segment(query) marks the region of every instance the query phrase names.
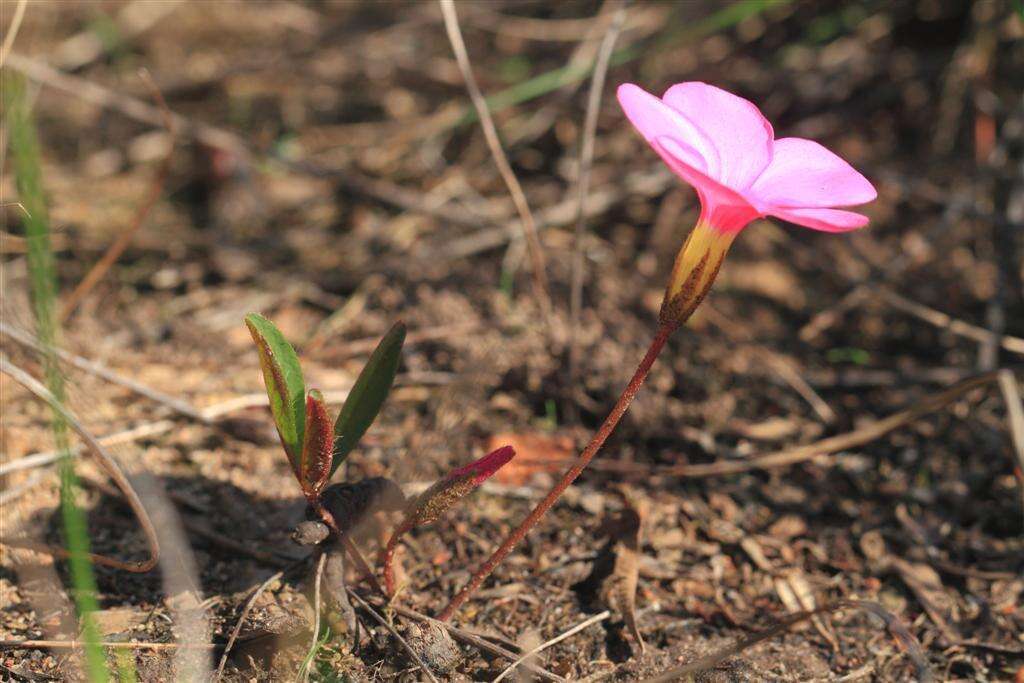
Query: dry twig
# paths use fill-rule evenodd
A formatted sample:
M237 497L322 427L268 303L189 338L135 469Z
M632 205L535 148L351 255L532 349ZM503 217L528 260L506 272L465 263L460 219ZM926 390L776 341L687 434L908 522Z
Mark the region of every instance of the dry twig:
M16 53L10 53L7 66L23 73L26 77L102 107L116 110L129 117L156 126L165 126L165 115L160 109L131 96L116 92L85 79L64 73L41 61ZM213 147L230 151L246 160L250 155L248 149L239 137L225 130L172 113L171 120L176 131Z
M409 608L394 603L389 608L403 616L423 622L435 624L445 628L454 638L490 654L503 657L511 662L518 659L516 654L484 638L446 622L439 621ZM565 679L527 661L523 661L519 665L534 675L549 681L564 682ZM349 588L349 594L354 592Z
M569 343L569 387L575 386L578 372L578 341L577 336L582 300L585 261L583 251L585 232L584 206L589 190L600 102L613 48L626 20L626 7L620 6L615 12L601 43L594 68L581 140L577 194L576 223L574 233L570 299Z
M942 312L911 300L883 286L878 291L882 299L892 307L914 316L936 327L945 329L954 334L982 343L994 343L1008 351L1019 354L1024 355L1024 339L1008 335L998 335L989 330L952 317Z
M204 424L213 422L220 417L249 408L269 406L269 400L265 392L248 394L232 398L199 410L198 420ZM107 446L125 443L168 432L176 426L176 422L169 420L160 420L144 424L97 439L97 443L103 446ZM0 464L0 477L15 471L48 465L61 459L63 453L56 451L31 454L8 463ZM327 403L336 404L343 402L348 394L348 389L336 389L322 392ZM75 456L82 451L77 448L71 448L70 453Z
M433 683L438 683L437 679L432 672L402 635L375 609L368 603L355 591L349 590L349 594L379 623L401 644L415 664L422 670L427 679Z
M460 69L466 82L470 97L481 122L487 143L500 173L509 191L520 217L523 235L527 244L533 272L534 293L546 316L550 314L551 305L547 287L547 280L544 254L538 235L536 222L521 186L503 150L490 110L473 74L467 50L460 29L454 0L439 0L447 32Z
M627 173L622 182L593 192L587 197L584 209L587 218L591 218L602 214L616 207L623 198L636 194L649 197L656 196L673 182L671 174L661 167L652 167L652 171ZM447 240L430 250L428 255L437 258L456 259L463 258L501 246L510 239L510 228L515 228L513 223L503 226L486 228L472 234L453 240ZM538 229L542 230L558 226L569 225L574 221L577 203L576 198L569 198L538 212Z
M284 571L279 571L269 577L261 584L256 588L241 610L237 621L230 635L218 665L214 678L215 682L221 678L231 650L249 613L252 609L257 599L271 584L279 579L283 576Z
M971 390L985 386L996 380L997 372L992 372L973 377L931 396L926 397L908 408L854 430L820 440L814 443L753 457L740 461L724 461L705 464L682 464L658 469L657 473L671 476L692 477L716 476L754 470L789 466L815 457L864 445L884 436L890 432L944 407Z
M204 424L211 424L213 420L203 412L183 401L116 373L104 365L56 347L43 344L23 329L0 320L0 334L6 335L19 344L39 353L53 353L61 360L80 370L132 391L155 402L166 406L184 416Z
M570 637L594 624L598 623L610 617L612 612L605 610L587 619L559 635L541 644L522 655L506 668L499 676L494 679L492 683L498 683L512 674L519 665L540 652Z
M854 430L822 439L812 443L754 456L741 460L725 460L704 464L686 464L659 466L649 466L640 463L596 460L590 465L595 469L606 471L631 473L646 476L655 475L694 478L726 475L755 470L785 467L820 456L865 445L924 416L943 408L970 391L987 385L995 381L998 375L998 371L974 376L921 400L910 407ZM542 464L550 467L562 465L573 460L560 459L539 461L520 457L517 461L522 464Z
M815 314L798 332L798 337L805 342L810 341L838 322L845 312L868 301L877 285L895 282L897 277L907 271L913 263L913 259L908 252L900 252L879 268L868 262L874 274L872 278L859 282L848 292L835 303ZM922 236L925 240L946 233L964 216L973 212L974 203L971 197L956 193L951 197L946 193L929 188L921 190L920 183L913 183L915 193L944 206L941 219ZM889 179L894 182L906 185L905 179ZM866 261L862 254L859 260Z
M117 445L168 432L176 426L176 422L169 420L160 420L96 439L97 443L104 447ZM4 463L0 465L0 478L16 471L46 466L58 461L65 454L59 450L32 454ZM81 454L82 448L77 446L69 449L68 453L73 456Z

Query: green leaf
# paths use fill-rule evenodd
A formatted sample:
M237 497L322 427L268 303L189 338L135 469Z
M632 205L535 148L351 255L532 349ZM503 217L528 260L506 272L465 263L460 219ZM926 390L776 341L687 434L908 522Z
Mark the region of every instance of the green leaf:
M382 339L358 377L343 406L334 427L335 440L331 475L339 467L375 419L389 392L397 372L406 333L405 325L398 321Z
M257 346L272 414L283 446L297 476L300 476L299 462L304 438L305 412L305 389L300 365L295 351L271 321L252 312L244 319Z
M328 411L322 395L318 390L310 390L306 400L305 428L302 452L299 464L299 481L304 493L308 496L316 497L328 480L332 470L331 465L333 454L333 431Z
M75 602L80 622L85 655L85 674L90 681L108 681L109 673L103 648L99 644L102 637L93 614L98 611L96 580L89 554L91 540L85 515L76 502L79 485L71 455L67 414L57 408L66 401L67 391L54 348L59 342L60 323L56 313L58 284L41 160L42 156L26 84L21 75L6 69L0 72L0 95L11 152L11 167L24 215L22 221L27 249L28 290L33 308L40 348L40 359L49 392L56 401L52 406L51 428L55 445L60 455L60 509L67 549L71 553L68 564Z

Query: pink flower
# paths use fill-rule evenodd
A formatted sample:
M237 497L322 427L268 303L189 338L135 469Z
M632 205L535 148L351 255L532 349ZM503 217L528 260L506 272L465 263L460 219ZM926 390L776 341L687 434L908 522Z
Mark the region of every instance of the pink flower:
M617 96L628 118L674 172L695 188L701 199L704 219L721 231L739 231L755 218L771 215L804 226L829 232L841 232L865 226L869 220L863 215L831 207L860 205L877 197L873 185L846 162L815 141L799 138L774 138L772 126L752 102L702 82L686 82L670 87L661 100L632 84L620 85Z
M710 286L733 237L755 218L771 215L806 227L829 232L841 232L863 227L869 220L864 215L835 208L863 204L877 197L873 185L845 161L816 142L800 138L775 138L771 125L752 102L702 82L690 82L672 85L660 99L633 84L620 85L617 97L628 118L674 172L698 191L702 209L699 221L680 253L662 310L662 320L673 319L681 323L692 313Z

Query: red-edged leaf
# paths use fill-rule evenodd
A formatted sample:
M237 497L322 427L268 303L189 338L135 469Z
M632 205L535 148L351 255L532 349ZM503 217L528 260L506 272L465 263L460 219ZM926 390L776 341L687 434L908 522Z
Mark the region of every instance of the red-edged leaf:
M298 462L301 454L304 438L305 412L304 408L305 388L300 365L295 351L270 320L251 312L244 320L257 346L271 410L281 441L295 473L299 476Z
M469 464L454 470L422 493L406 512L406 519L399 527L409 529L436 521L456 503L475 489L515 456L515 450L509 446L504 446Z
M406 533L416 527L434 522L455 504L485 481L515 456L515 450L510 446L504 446L469 464L454 470L426 490L409 505L401 522L394 530L386 545L381 551L379 558L383 568L386 590L389 595L393 595L395 591L394 555L399 539Z
M321 393L312 389L307 396L303 447L299 464L299 482L307 496L316 496L323 488L330 476L333 446L333 428L327 408Z

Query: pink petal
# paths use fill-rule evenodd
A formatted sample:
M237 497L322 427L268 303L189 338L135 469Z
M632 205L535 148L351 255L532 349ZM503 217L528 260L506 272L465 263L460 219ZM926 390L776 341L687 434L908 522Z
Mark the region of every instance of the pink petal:
M798 138L783 138L775 141L772 161L750 188L750 193L759 203L781 207L826 207L858 205L874 200L877 196L875 189L867 179L841 158L818 143L810 140Z
M706 135L690 121L658 98L635 85L627 83L619 86L617 96L624 112L643 137L653 146L655 140L660 137L669 137L685 145L681 160L689 166L713 177L717 177L719 169L719 154Z
M653 143L653 147L672 170L685 181L693 186L699 195L702 207L702 218L714 227L722 231L733 232L740 230L760 214L746 198L694 168L688 166L684 160L687 148L672 138L658 136Z
M821 231L834 233L850 231L865 226L869 221L868 217L861 214L842 210L825 208L800 208L768 207L765 212L787 221L806 227Z
M665 136L659 136L652 141L652 146L659 154L671 170L696 189L703 201L719 201L747 203L741 195L712 178L699 168L692 165L688 161L694 154L693 149L673 138Z
M741 191L747 189L771 162L774 135L772 127L754 104L747 100L719 88L700 82L688 82L674 85L667 90L663 98L664 102L694 124L710 141L717 153L719 160L718 172L709 174L728 187Z
M478 485L482 483L515 456L515 452L512 447L507 445L497 449L475 461L450 472L446 479L450 481L468 476L472 476L474 485Z

